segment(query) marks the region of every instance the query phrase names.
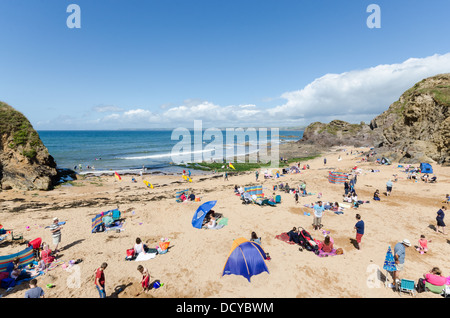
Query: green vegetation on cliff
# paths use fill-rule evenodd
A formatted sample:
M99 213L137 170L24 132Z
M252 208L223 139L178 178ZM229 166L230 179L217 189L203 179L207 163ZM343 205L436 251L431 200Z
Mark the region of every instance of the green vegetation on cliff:
M8 146L12 149L17 149L18 146L22 146L22 154L30 159L35 157L37 153L37 150L42 144L38 134L24 115L5 103L0 102L0 137L6 134L12 136L12 142L10 142Z

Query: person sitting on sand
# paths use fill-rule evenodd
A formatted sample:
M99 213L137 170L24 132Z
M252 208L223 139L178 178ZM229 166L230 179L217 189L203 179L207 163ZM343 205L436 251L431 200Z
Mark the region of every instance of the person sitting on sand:
M289 237L289 241L291 242L291 241L297 244L300 244L299 238L299 234L300 230L299 228L298 231L296 227L292 227L294 228L288 232L287 233Z
M331 240L329 235L327 235L324 240L322 244L321 249L323 252L330 253L333 249L333 242Z
M373 199L376 201L380 201L379 192L379 191L377 188L376 191L374 193Z
M206 227L209 229L211 229L215 227L216 226L216 222L215 213L213 213L215 212L211 213L209 220L210 221L206 223Z
M340 207L338 202L334 202L334 203L331 208L331 211L336 212L340 211Z
M273 195L269 197L269 201L275 203L275 196L276 196L275 192L272 194Z
M284 188L284 191L287 193L291 192L290 191L290 187L287 182Z
M450 202L450 195L448 194L446 194L446 197L444 201L441 202L444 203L449 204Z
M180 198L182 201L186 201L187 199L186 195L184 194L186 193L182 193L180 196Z
M24 279L30 278L31 276L31 274L29 272L25 271L23 271L22 267L20 264L20 259L21 258L17 257L12 261L12 267L10 262L9 266L8 264L7 271L11 270L10 271L10 277L16 280L17 281Z
M415 249L421 254L423 254L427 252L428 250L428 245L427 247L428 242L431 242L431 240L427 240L425 237L425 235L421 235L419 240L418 243L419 244L417 248Z
M140 255L138 254L143 253L145 254L147 249L146 247L140 238L136 238L136 242L134 246L135 255Z
M423 274L423 278L418 279L417 290L419 292L423 292L426 290L425 285L425 283L428 283L434 286L442 286L446 285L446 280L448 279L444 276L443 276L441 271L438 267L434 267L427 273Z
M52 252L48 245L49 244L43 243L43 248L40 255L41 260L42 260L46 267L55 260L55 258L52 254Z
M343 195L344 199L342 200L345 202L351 203L352 202L352 198L350 193L346 195Z
M258 237L256 233L257 232L252 232L251 235L250 241L253 241L259 244L260 246L261 244L261 237Z
M147 293L149 289L150 285L150 275L148 269L144 267L141 265L140 264L137 268L137 269L142 276L140 282L142 287L142 291L137 293L136 296L140 295L142 292Z

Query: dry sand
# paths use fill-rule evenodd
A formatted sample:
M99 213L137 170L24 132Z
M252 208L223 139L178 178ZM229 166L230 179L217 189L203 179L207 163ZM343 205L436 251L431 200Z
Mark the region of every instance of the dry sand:
M107 296L123 298L133 297L140 288L137 267L140 263L148 268L153 280L160 280L165 286L137 297L178 298L192 297L199 298L291 298L332 297L395 298L400 296L391 289L384 287L383 263L389 245L393 248L395 244L406 237L413 244L406 252L405 268L400 277L416 280L435 266L441 267L444 276L449 276L450 236L434 232L436 213L449 190L450 168L432 165L439 180L434 184L408 181L396 162L388 166L361 162L358 156L344 153L341 146L326 154L327 166L323 165L323 157L309 160L310 169L276 179L269 179L256 183L254 172L231 176L227 182L220 177L193 177L193 183L186 184L180 176L145 176L156 188L148 190L137 176L138 183L131 183L131 176L124 176L120 183L113 176L90 177L74 182L81 186L61 187L49 192L26 192L13 190L0 192L0 222L6 229L13 229L29 240L39 237L52 246L50 231L44 227L50 225L54 216L66 222L62 230L61 259L65 261L83 259L82 263L68 271L60 266L38 278L38 285L44 288L47 298L94 298L99 297L94 285L94 272L103 261L109 264L105 271ZM371 202L361 205L359 209L347 209L340 215L325 210L323 219L324 229L329 230L337 248L342 247L344 255L322 258L309 251L300 252L297 245L291 245L276 239L276 235L299 226L306 228L316 238L323 239L323 234L312 229L312 216L304 216L305 211L313 212L304 205L318 200L316 195L321 192L323 201L342 201L343 186L329 183L327 179L328 172L333 169L349 172L355 165L363 170L358 177L356 187L359 199ZM262 247L272 258L267 264L270 273L264 273L251 277L251 284L243 276L227 275L222 277L222 271L233 240L239 237L249 238L252 230L262 237ZM234 185L248 186L262 184L266 193L271 194L273 185L287 181L291 186L298 185L301 179L307 183L307 191L317 194L302 198L296 206L293 194L281 193L282 203L275 207L244 204L234 193ZM194 229L190 223L198 205L210 200L218 200L214 210L229 218L227 226L219 230ZM161 237L171 238L171 247L168 253L144 262L125 261L126 250L133 246L137 236L151 247L155 246ZM125 220L123 232L91 233L91 220L97 213L119 207ZM355 213L361 214L366 226L362 249L358 250L353 246ZM202 202L175 203L175 192L190 187ZM414 248L421 234L432 240L428 254L420 255ZM0 289L3 298L23 298L28 284L21 284L8 293ZM5 241L0 248L0 256L21 251L25 246ZM386 181L395 173L399 176L390 198L384 195ZM381 202L373 201L372 195L376 188L381 191ZM418 298L442 297L428 292L417 294ZM120 294L115 293L116 286L124 288ZM51 290L44 287L49 283L56 285ZM381 172L370 172L371 168Z

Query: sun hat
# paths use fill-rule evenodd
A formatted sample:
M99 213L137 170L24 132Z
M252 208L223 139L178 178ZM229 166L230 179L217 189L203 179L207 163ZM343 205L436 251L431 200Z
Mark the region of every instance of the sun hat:
M411 246L411 244L409 240L408 239L404 239L402 242L402 244L403 244L407 246Z
M54 221L59 220L58 217L54 217L53 220Z

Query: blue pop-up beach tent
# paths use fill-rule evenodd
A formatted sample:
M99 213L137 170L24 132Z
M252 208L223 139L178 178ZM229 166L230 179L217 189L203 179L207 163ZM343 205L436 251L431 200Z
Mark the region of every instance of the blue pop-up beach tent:
M421 173L433 173L433 170L431 164L427 163L421 163L420 165L420 169Z
M265 262L266 254L259 244L241 237L233 241L233 244L225 265L222 276L231 274L244 276L250 283L250 276L257 275L263 272L269 272Z
M196 211L193 217L192 222L193 227L200 229L201 229L203 221L206 215L215 205L217 201L208 201L201 205Z

